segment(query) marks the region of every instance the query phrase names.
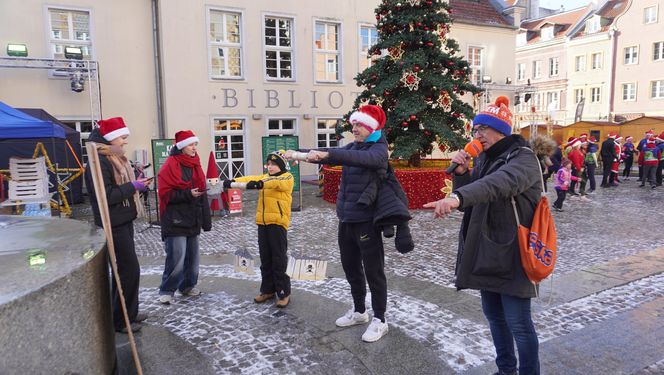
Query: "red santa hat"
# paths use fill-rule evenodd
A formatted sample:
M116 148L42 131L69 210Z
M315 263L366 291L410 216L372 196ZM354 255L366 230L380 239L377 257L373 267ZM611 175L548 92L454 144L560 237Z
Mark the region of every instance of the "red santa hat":
M615 139L616 143L617 141L621 141L623 139L621 135L620 137L619 134Z
M631 136L627 136L625 139L625 141L628 141L633 140L633 137Z
M102 136L109 142L119 137L130 134L129 130L126 126L122 117L115 117L108 119L104 120L100 120L96 123L99 125L99 131Z
M594 136L590 136L592 137L589 137L588 141L591 143L596 143L597 141L597 140Z
M664 142L664 131L661 131L663 132L659 134L656 138L657 141Z
M588 137L589 136L585 133L582 134L578 137L583 140L583 139Z
M650 138L654 136L654 131L651 129L645 132L645 134L646 138Z
M614 132L609 132L608 134L608 138L613 138L614 140L617 136L618 135Z
M567 142L566 147L573 147L576 142L581 142L575 137L569 137Z
M582 141L578 139L575 139L571 144L570 146L573 148L574 148L578 147L582 145Z
M192 143L199 142L199 138L190 130L182 130L184 131L179 131L175 134L175 138L176 146L179 150L181 150Z
M386 120L386 116L382 108L378 106L374 105L364 105L350 115L349 121L352 125L354 124L358 124L364 127L371 132L373 132L381 129L384 127Z

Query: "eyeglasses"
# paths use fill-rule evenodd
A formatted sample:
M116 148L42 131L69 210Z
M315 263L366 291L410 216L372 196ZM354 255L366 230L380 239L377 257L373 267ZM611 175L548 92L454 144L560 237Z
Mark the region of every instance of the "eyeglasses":
M481 133L483 136L486 132L486 130L490 127L482 125L480 126L474 127L472 130L472 135L475 136L476 136Z

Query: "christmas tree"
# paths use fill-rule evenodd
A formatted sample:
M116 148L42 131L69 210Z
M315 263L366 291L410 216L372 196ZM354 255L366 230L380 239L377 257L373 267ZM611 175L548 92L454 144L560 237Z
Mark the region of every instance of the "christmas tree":
M432 154L435 141L443 151L462 148L470 137L470 120L473 116L473 108L460 98L466 94L480 96L481 90L469 81L470 65L458 54L459 47L456 41L448 37L452 12L447 2L440 0L383 0L376 10L378 41L369 51L373 58L373 64L355 77L357 85L366 88L355 101L353 110L345 115L345 121L360 105L375 104L382 106L387 116L387 122L383 131L390 146L392 158L407 158L411 165L419 166L420 158ZM344 131L349 131L351 127L347 120L338 131L339 135Z

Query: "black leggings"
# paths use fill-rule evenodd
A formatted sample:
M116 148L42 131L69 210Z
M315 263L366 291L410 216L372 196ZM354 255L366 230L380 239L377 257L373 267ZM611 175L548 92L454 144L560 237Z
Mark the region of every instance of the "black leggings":
M559 209L562 209L563 205L567 192L567 190L557 189L556 190L557 195L557 199L554 203L553 206Z

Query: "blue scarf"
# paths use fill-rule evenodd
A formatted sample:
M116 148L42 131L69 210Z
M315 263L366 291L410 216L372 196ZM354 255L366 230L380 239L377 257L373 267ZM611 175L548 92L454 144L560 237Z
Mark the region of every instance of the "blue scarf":
M382 134L382 130L377 130L372 133L366 138L365 142L376 142L380 139Z

